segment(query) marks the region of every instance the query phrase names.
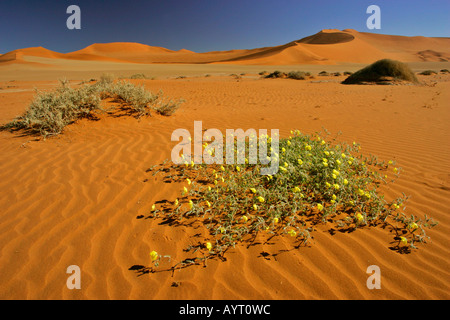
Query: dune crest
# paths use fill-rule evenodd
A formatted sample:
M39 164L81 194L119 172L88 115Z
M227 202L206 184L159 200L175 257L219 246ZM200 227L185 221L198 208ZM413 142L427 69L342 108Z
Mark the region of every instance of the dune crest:
M97 43L80 50L68 53L60 53L40 47L20 49L12 51L0 56L0 65L7 63L27 63L27 57L89 61L100 61L151 64L163 63L194 64L214 63L223 64L268 65L323 64L356 63L370 63L385 58L399 60L406 62L420 62L424 61L443 62L450 61L450 38L425 37L419 36L412 37L361 32L351 29L340 30L334 29L325 29L313 35L282 45L277 46L244 50L233 50L198 53L185 49L176 51L165 48L130 42Z

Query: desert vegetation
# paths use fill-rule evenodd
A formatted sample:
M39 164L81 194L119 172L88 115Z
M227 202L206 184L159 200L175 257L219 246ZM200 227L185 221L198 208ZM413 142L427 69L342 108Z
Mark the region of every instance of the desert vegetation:
M166 99L161 92L155 94L146 90L143 86L137 86L129 82L121 80L116 82L112 74L103 74L95 84L84 84L77 88L71 88L68 81L64 80L60 81L60 87L51 92L36 92L36 95L25 113L6 124L1 126L1 130L23 130L30 134L36 134L46 137L62 133L65 127L79 119L86 118L94 118L97 114L107 111L102 101L108 98L120 103L122 109L127 110L129 114L138 118L149 114L153 111L166 116L173 114L180 106L183 100L175 101Z
M268 243L271 238L285 236L292 240L293 249L309 244L312 236L319 226L329 227L330 232L351 232L361 228L381 227L390 231L393 237L393 243L390 249L403 253L408 253L427 240L426 229L437 224L430 218L420 219L412 215L408 216L403 212L408 197L404 195L394 200L387 201L380 190L381 185L394 182L402 170L394 161L381 161L375 156L363 156L357 143L338 143L336 138L330 139L320 133L310 136L297 131L291 131L292 136L280 140L279 154L270 151L268 157L279 162L279 171L274 175L260 175L262 164L249 164L247 157L244 164L234 165L204 165L186 161L184 165L174 165L166 162L146 170L153 175L163 174L165 181L179 183L182 188L180 198L159 200L152 206L149 217L162 219L164 224L190 226L196 229L205 228L206 233L197 233L198 244L184 249L195 256L179 262L166 270L172 270L194 264L205 264L207 259L216 258L224 259L225 252L240 244L250 246L258 239L258 243ZM156 272L159 264L165 256L152 249L150 256L153 265L140 268L140 272ZM206 142L203 146L206 153L214 154ZM271 137L266 137L269 142Z
M415 83L419 82L416 77L409 67L405 64L399 61L388 59L383 59L377 61L370 65L354 73L347 78L341 83L346 84L353 84L376 83L385 83L389 81L405 81Z
M437 74L437 72L432 70L425 70L421 72L420 71L419 75L432 75Z

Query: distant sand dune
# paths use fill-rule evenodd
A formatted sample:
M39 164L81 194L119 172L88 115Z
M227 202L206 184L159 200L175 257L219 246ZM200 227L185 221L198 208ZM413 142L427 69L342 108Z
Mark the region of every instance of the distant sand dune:
M279 46L242 50L215 51L202 53L198 53L185 49L175 51L164 48L137 43L120 42L112 43L97 43L80 50L65 54L56 52L40 47L15 50L0 56L0 65L7 63L26 63L25 56L59 59L87 61L99 61L150 64L165 63L194 64L217 63L221 64L274 65L319 64L360 63L370 63L383 58L389 58L409 62L429 61L440 62L450 61L450 38L414 37L399 36L360 32L350 29L342 30L330 29L321 31L316 34Z

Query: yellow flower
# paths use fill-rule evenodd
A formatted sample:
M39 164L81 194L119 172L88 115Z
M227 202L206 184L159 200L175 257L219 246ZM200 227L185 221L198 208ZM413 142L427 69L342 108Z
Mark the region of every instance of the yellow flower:
M332 178L335 179L337 178L336 174L332 174Z
M341 155L342 158L346 158L346 156L343 152Z
M405 245L407 245L408 242L406 238L401 236L400 239L401 243Z
M394 168L393 171L394 173L398 173L398 168Z
M188 190L185 186L183 189L184 193L187 193L188 191Z
M332 195L332 200L336 200L336 198L337 198L335 194Z
M392 159L391 161L390 159L388 162L389 165L392 165L393 163Z
M214 184L217 185L218 184L217 180L214 180Z
M194 205L191 199L189 202L189 206L192 211Z
M206 243L206 247L210 252L212 249L212 244L209 242Z
M312 150L312 147L310 145L306 145L305 148L305 150L310 151Z
M293 190L294 193L300 192L302 190L300 188L296 186Z
M418 225L414 222L412 222L412 223L408 225L408 227L410 230L414 230L418 228Z
M154 203L151 208L152 211L155 211L156 207L156 206Z
M344 179L343 182L344 185L348 185L348 180L346 179Z
M328 163L327 162L323 162L323 166L326 167L328 167Z
M279 220L276 216L273 220L274 224L276 224L280 221Z
M328 156L330 155L329 151L324 151L324 153L327 157Z
M324 145L326 143L323 139L321 142L321 145Z
M255 204L253 204L253 208L255 211L258 210L258 206Z
M239 172L240 171L240 167L238 166L236 166L236 170Z
M335 190L339 190L340 188L341 187L337 184L334 184L333 186Z
M317 207L319 211L322 211L323 209L324 208L322 204L317 204Z
M265 201L264 197L260 196L257 197L257 198L260 203L264 203Z
M288 167L288 163L286 162L284 162L284 167L288 168L286 167Z
M361 197L362 196L365 194L363 190L362 189L358 189L358 193Z
M222 227L218 230L220 230L220 234L221 232L222 234L226 232L224 231L226 231L224 227Z
M281 151L283 152L281 153L284 153L286 152L286 150L283 146Z
M223 165L220 167L221 171L225 171L225 167L224 169Z
M195 166L194 165L194 161L191 161L191 167Z
M178 199L176 199L174 205L177 206L178 206L179 202Z
M339 165L341 165L341 161L340 160L336 160L336 163Z
M334 169L333 169L332 173L336 175L337 176L340 174L339 171L338 171Z
M328 182L325 183L327 188L330 188L331 186L332 185Z
M353 200L350 200L349 203L350 205L354 206L355 205Z
M416 224L418 223L412 222L414 223L409 224L408 228L411 230L415 230L420 227Z
M322 161L325 163L329 162L328 161L328 159L326 158L322 158Z
M289 146L291 146L291 141L289 139L287 142L288 147Z
M191 186L191 181L188 177L186 180L189 186L190 184Z
M210 207L211 207L211 203L208 201L206 201L207 206Z
M302 165L303 163L304 162L300 159L297 160L299 165Z
M255 188L250 188L249 190L253 193L255 194L257 192Z
M359 212L356 216L357 221L360 222L364 219L363 215L360 213Z
M224 182L225 182L225 181L223 177L221 177L221 181Z
M284 167L281 166L278 168L284 172L287 172L287 169Z
M242 215L242 219L244 222L245 224L248 220L248 217L244 215L243 217Z
M151 251L150 254L151 261L156 261L158 258L159 257L157 252L155 251Z
M295 230L291 229L288 233L291 237L295 237L297 234Z

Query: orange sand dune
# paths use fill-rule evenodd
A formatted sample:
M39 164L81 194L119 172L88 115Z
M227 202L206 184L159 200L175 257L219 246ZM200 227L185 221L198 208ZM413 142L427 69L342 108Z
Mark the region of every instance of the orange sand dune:
M177 80L137 80L155 93L161 88L169 98L187 100L172 117L157 116L141 118L103 116L99 121L82 120L67 127L63 135L43 141L30 136L0 131L0 273L0 299L450 299L450 174L450 104L450 75L418 76L425 85L403 86L345 86L339 83L344 77L323 77L318 81L305 81L244 77L238 81L231 77L200 77ZM294 249L290 237L276 237L269 243L258 243L248 248L242 244L226 253L226 261L210 260L206 266L193 266L173 272L162 272L139 275L132 267L138 265L150 266L149 251L154 250L173 259L160 265L163 269L191 255L182 250L200 240L197 234L206 232L201 228L165 224L159 219L147 218L153 204L161 200L172 201L179 197L183 184L165 183L164 173L154 176L146 169L169 158L173 145L171 134L176 128L186 128L192 132L194 120L203 120L203 128L234 129L280 129L281 136L288 137L292 128L310 134L325 128L334 136L340 131L339 141L360 142L363 154L376 154L380 160L394 160L402 170L399 180L382 188L388 201L404 193L411 196L404 213L422 218L428 215L439 221L439 225L427 232L431 240L409 254L402 254L389 249L395 236L389 228L365 227L350 233L333 232L328 224L319 225L309 246ZM0 82L0 123L5 123L24 111L33 97L33 87L50 91L58 82L10 82ZM66 272L69 265L78 265L81 271L81 290L69 290L65 284L69 276ZM366 285L369 265L378 265L381 271L381 289L369 290Z
M128 43L120 42L114 43L94 44L75 52L64 54L51 51L41 47L16 50L0 56L0 63L12 62L21 63L25 62L27 56L57 59L138 63L144 64L165 63L192 64L208 63L248 65L281 65L314 64L365 63L370 63L383 58L390 58L408 62L430 61L441 62L450 61L450 38L436 38L395 36L361 32L349 29L341 30L330 29L321 31L314 35L283 45L278 46L245 50L234 50L199 53L184 49L177 51L136 43Z
M369 33L360 33L354 30L347 29L343 31L334 30L323 30L316 34L285 45L271 48L250 56L244 56L232 59L226 63L279 65L301 63L308 64L317 64L356 63L370 63L383 58L397 59L405 62L426 61L450 61L450 38L433 38L380 35Z

